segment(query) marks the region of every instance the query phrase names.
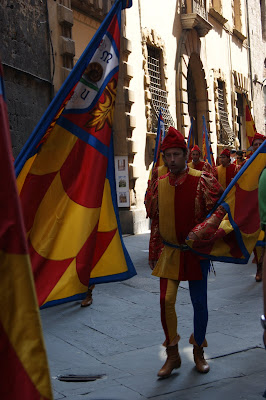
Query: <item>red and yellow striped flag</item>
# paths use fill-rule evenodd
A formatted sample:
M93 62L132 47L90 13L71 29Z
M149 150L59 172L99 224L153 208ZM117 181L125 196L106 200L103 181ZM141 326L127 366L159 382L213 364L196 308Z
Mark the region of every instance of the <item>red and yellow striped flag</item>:
M26 241L23 219L16 184L15 174L13 167L7 110L4 93L2 66L0 63L0 174L1 180L0 203L0 217L1 221L0 230L0 329L1 368L0 387L0 399L7 400L49 400L53 398L50 382L49 371L44 344L40 319L34 287Z
M266 166L266 140L261 145L251 157L243 166L228 186L215 207L213 211L205 221L197 226L197 235L202 238L196 241L190 240L186 241L189 247L198 254L215 261L244 264L248 262L250 256L260 236L261 230L258 203L258 182L261 173ZM212 216L214 212L220 204L227 213L215 231L213 228L213 221Z
M41 308L84 298L89 285L130 279L136 272L122 239L115 188L112 126L118 80L121 31L121 14L124 6L130 6L130 1L116 0L112 8L53 100L17 158L15 164L18 176L17 181L19 189L38 301ZM122 171L122 179L127 179L126 174Z

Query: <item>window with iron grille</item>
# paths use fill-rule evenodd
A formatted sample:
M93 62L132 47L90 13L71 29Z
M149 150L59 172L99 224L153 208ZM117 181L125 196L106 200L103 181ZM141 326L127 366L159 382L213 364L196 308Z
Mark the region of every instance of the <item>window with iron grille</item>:
M169 108L167 102L167 92L163 89L164 85L163 76L161 65L162 53L160 49L151 46L147 46L148 54L148 71L150 79L150 84L149 88L151 93L152 101L152 132L157 132L157 126L159 113L160 109L164 120L166 131L170 125L174 125L174 121L170 113Z
M228 117L228 113L226 109L225 102L225 84L222 80L218 80L218 106L219 118L220 126L219 139L219 143L227 145L232 145L234 142L234 134L229 124Z
M243 94L237 92L237 99L236 103L237 113L237 122L238 130L236 133L239 141L240 147L241 148L245 147L245 144L242 145L242 142L244 142L243 137L244 139L245 133L243 130L243 126L244 110L243 98Z

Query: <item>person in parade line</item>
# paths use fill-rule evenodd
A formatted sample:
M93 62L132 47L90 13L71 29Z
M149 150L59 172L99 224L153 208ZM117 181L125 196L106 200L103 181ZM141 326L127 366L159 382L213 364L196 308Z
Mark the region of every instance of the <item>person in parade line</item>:
M266 136L263 135L257 132L256 132L253 138L252 143L252 150L250 154L248 154L246 158L249 159L259 147L263 142L266 138Z
M262 172L259 181L258 193L260 218L261 228L265 233L266 229L266 167ZM265 348L266 350L266 294L266 252L264 252L263 263L263 297L264 313L261 317L261 322L264 329L263 337ZM266 242L264 238L265 244L266 247Z
M234 162L235 165L239 165L240 167L245 163L245 159L243 153L243 151L242 150L238 150L237 152L236 150L236 158Z
M262 280L262 269L263 259L265 252L265 248L264 248L260 246L256 246L253 251L255 256L253 262L254 263L256 263L257 267L257 269L255 277L256 282L261 282ZM257 132L256 132L253 139L252 144L252 153L248 155L247 159L248 157L249 159L260 146L264 141L266 138L265 136Z
M213 174L214 172L212 167L208 162L202 161L200 160L201 152L201 151L198 145L195 145L191 150L191 156L192 160L189 164L188 162L188 167L201 171L205 171Z
M169 170L166 174L154 179L148 187L145 200L147 214L157 227L151 234L150 242L149 263L153 275L160 278L160 295L161 321L165 336L164 346L166 347L167 359L157 375L161 378L168 378L173 370L181 367L181 360L178 349L178 344L180 337L177 331L177 318L175 307L177 292L180 281L188 280L190 295L194 311L194 330L188 342L193 345L193 355L197 371L201 373L207 373L210 368L204 357L204 347L207 347L206 334L208 317L207 296L207 276L210 266L210 261L201 258L190 250L185 243L187 236L191 239L203 239L197 236L197 226L205 220L206 216L223 193L223 189L213 175L206 172L198 171L186 166L187 150L185 141L181 133L171 126L161 146L164 160ZM215 232L226 212L220 205L210 219L209 225L204 226L206 237ZM157 239L151 235L158 235Z
M224 149L219 156L220 164L216 169L216 176L219 182L225 190L227 187L238 172L240 168L238 165L232 164L231 165L230 150L228 149Z
M256 133L254 136L252 144L253 152L255 152L264 141L266 138L265 136L259 133Z
M231 149L230 152L230 157L232 165L234 162L235 164L236 158L236 149Z

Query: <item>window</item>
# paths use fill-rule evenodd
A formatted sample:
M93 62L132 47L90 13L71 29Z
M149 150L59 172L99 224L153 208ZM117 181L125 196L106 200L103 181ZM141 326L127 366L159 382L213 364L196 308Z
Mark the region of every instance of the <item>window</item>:
M163 116L166 130L170 125L174 125L174 121L170 113L167 101L167 93L164 89L164 85L162 69L161 63L162 55L162 51L155 47L147 45L148 55L148 71L150 79L149 89L151 93L152 101L152 131L155 132L157 131L157 125L160 108Z
M221 0L211 0L210 3L210 8L214 8L217 12L221 13L222 11L222 7Z
M237 99L236 104L237 112L237 116L238 130L237 135L239 142L241 150L242 149L246 147L244 140L243 123L244 113L243 94L241 93L237 93Z
M241 16L241 1L239 0L234 0L234 7L233 12L234 18L233 18L235 29L240 32L242 31Z
M234 134L229 124L228 117L228 113L226 108L225 97L225 85L224 81L218 80L217 82L218 86L217 91L218 89L218 105L219 119L220 125L219 140L218 138L219 143L227 145L232 145L234 142Z

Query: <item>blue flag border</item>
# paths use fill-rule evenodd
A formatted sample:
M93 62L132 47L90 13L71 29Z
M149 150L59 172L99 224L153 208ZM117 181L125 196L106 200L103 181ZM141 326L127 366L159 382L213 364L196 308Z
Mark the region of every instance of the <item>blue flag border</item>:
M165 129L164 121L162 116L161 109L160 107L159 113L157 127L156 144L155 143L154 156L153 165L152 170L155 166L157 161L157 155L158 149L160 145L161 135L161 121L163 124ZM160 157L160 154L158 154L158 157Z
M124 255L128 269L127 271L121 273L95 278L90 278L89 285L121 281L129 279L136 275L137 273L134 266L132 261L126 248L123 240L121 227L119 215L119 211L117 203L117 196L115 180L114 154L113 147L113 134L112 132L109 150L108 161L108 165L107 170L106 177L109 181L110 186L111 190L112 203L116 217L118 230L119 234ZM46 303L39 308L44 309L50 307L68 302L82 300L86 295L87 291L78 294L61 299L51 301Z
M205 135L205 142L207 154L207 158L210 165L212 165L211 157L210 152L210 146L209 142L207 129L205 117L203 116L202 115L203 123L203 135Z

